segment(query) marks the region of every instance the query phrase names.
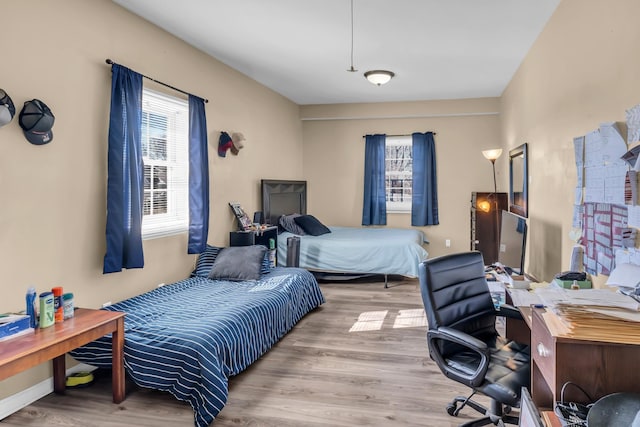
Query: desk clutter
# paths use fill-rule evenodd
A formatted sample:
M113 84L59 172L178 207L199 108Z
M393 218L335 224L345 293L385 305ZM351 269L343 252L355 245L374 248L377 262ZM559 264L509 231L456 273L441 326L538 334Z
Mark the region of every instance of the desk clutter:
M593 427L622 426L637 427L640 423L640 394L634 393L620 392L606 395L602 397L593 403L587 404L568 402L561 400L555 403L553 412L554 412L561 426L582 427ZM559 424L548 417L544 417L544 412L543 417L546 426L555 426ZM569 382L563 385L563 389L568 385L577 386Z
M3 314L0 317L0 342L15 337L21 336L34 331L34 329L30 327L29 316L25 315Z
M637 289L638 271L625 273L631 280L614 279L608 288L592 289L590 282L581 286L579 282L588 282L587 277L577 275L573 272L561 273L549 283L531 282L527 288L518 289L507 280L501 284L513 305L518 306L524 318L524 322L511 322L507 319L505 336L510 339L518 339L531 345L531 379L530 390L533 403L539 410L540 424L530 423L520 425L553 427L568 426L640 426L640 400L634 401L640 397L640 371L633 369L620 369L620 366L635 366L640 357L640 301L622 292L619 284L627 282L627 292Z
M518 289L505 285L515 306L532 306L546 309L543 316L551 333L557 336L585 340L631 344L640 344L640 335L638 331L640 327L640 302L631 296L608 289L587 289L571 287L567 288L564 282L555 280L551 283L531 284L532 290Z
M60 323L74 316L73 293L64 293L63 288L58 286L51 289L51 291L47 291L37 294L35 287L28 287L26 294L26 309L23 314L0 314L0 340L20 336L28 332L32 332L37 328L48 328L56 323Z

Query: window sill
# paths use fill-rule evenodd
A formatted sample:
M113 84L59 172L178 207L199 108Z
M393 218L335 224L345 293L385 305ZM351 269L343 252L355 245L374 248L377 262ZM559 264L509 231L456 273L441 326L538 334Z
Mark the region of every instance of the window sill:
M168 237L188 232L188 229L174 229L172 230L158 230L150 232L143 232L142 236L142 240L149 240L161 238Z

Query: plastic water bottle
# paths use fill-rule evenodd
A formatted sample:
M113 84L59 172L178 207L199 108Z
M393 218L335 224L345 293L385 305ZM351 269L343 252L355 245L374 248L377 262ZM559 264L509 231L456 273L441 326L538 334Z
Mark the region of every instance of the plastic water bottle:
M37 310L36 305L37 295L35 287L29 287L26 294L26 312L29 317L30 321L30 327L35 329L38 325Z
M270 268L275 268L276 266L276 256L275 239L271 238L268 241L269 246L268 251L268 253Z

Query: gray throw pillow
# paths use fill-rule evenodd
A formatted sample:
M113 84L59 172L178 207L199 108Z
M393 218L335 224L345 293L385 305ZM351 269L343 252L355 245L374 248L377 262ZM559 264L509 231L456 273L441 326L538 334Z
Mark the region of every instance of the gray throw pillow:
M295 218L302 216L297 213L288 215L282 215L279 219L279 225L285 230L293 234L300 235L302 236L307 234L304 229L295 222Z
M212 279L230 280L234 281L253 280L259 279L261 275L261 267L267 248L261 245L253 245L255 246L227 247L220 250L214 262L208 277Z
M208 277L214 262L219 252L222 248L212 246L207 244L205 251L198 256L195 268L190 277L200 276L198 277ZM268 274L271 270L271 264L267 251L265 254L261 267L261 274Z

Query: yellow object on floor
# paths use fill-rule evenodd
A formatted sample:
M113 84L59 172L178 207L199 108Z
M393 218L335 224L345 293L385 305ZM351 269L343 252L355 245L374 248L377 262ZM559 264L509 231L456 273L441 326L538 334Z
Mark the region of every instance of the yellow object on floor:
M93 383L94 377L91 372L79 372L66 377L66 387L76 387L87 386Z

